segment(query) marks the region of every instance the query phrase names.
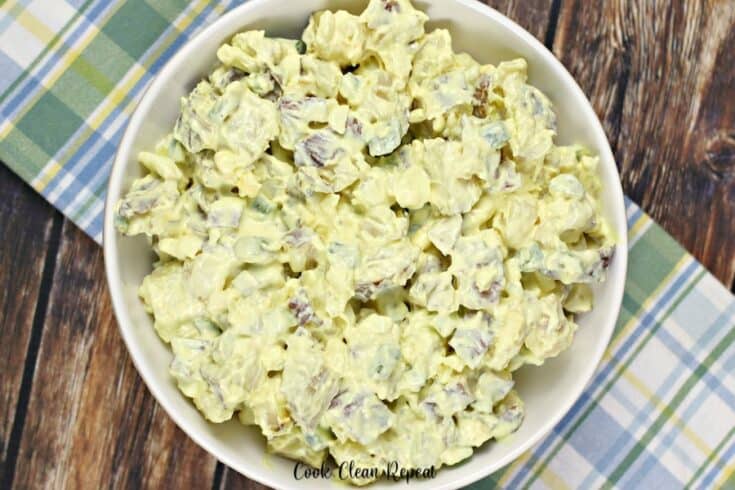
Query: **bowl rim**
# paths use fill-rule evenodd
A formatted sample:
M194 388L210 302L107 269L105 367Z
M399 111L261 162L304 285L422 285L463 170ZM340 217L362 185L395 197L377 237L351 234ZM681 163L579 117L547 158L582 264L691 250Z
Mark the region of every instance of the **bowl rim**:
M106 277L117 325L134 366L152 395L178 427L198 445L218 460L250 479L274 488L281 487L266 471L258 471L221 453L194 429L189 426L183 416L179 415L159 388L152 374L141 363L142 354L134 338L122 293L118 259L115 250L117 239L113 216L112 190L121 188L131 144L143 121L141 114L153 104L152 93L175 73L175 69L200 41L214 34L231 20L245 16L272 0L249 0L218 17L185 43L165 63L146 88L131 114L115 154L106 190L103 230L103 251ZM593 128L597 141L604 142L599 149L600 160L604 166L611 163L617 179L613 179L611 193L614 206L609 212L621 226L615 229L616 241L615 260L622 262L622 275L619 284L614 284L610 293L611 299L610 316L599 332L605 337L592 354L594 360L580 378L585 381L577 384L556 413L546 419L537 430L514 450L485 468L462 476L449 485L442 485L436 488L454 488L470 484L509 464L549 434L553 428L569 412L591 380L609 344L620 312L627 273L628 250L625 203L619 172L607 137L600 121L589 100L567 69L545 45L514 21L495 9L476 0L452 0L490 20L502 24L542 56L562 82L570 87L582 103L585 120L594 121Z

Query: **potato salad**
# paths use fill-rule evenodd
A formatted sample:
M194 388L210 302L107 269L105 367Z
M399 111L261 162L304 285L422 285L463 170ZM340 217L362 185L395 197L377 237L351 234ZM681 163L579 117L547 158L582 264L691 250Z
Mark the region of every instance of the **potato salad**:
M158 260L140 287L140 297L152 315L156 331L174 352L169 374L208 420L221 423L234 417L261 430L270 451L317 467L328 459L376 467L395 460L404 468L452 465L470 457L485 442L509 437L522 423L525 407L514 389L513 372L526 364L540 365L569 346L577 328L575 315L592 309L591 283L602 281L614 251L614 242L599 205L598 158L582 147L555 145L556 121L549 98L527 83L527 63L521 58L490 66L453 50L448 30L426 28L427 16L406 0L370 0L362 14L325 11L314 13L300 40L267 37L263 31L240 32L217 50L218 66L181 101L181 113L171 132L156 147L138 154L146 175L136 180L116 208L116 226L122 234L148 236ZM352 483L367 484L371 478L354 477Z

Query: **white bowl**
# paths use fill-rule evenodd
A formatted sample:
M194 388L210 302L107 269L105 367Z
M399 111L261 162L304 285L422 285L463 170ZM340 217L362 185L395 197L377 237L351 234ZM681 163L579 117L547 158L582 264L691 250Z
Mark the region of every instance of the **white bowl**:
M152 267L153 255L145 239L118 235L113 225L113 206L142 172L135 157L139 151L150 148L173 127L179 111L179 98L189 92L197 81L214 66L217 47L236 32L248 29L265 29L268 34L298 38L313 11L328 8L360 12L366 0L251 0L223 16L188 43L165 65L143 97L132 117L120 145L110 177L104 220L104 253L108 283L118 324L134 363L151 392L180 428L219 460L248 477L269 486L281 488L339 488L334 482L323 480L294 481L292 461L276 456L266 456L264 440L256 429L243 426L236 421L217 425L206 422L190 401L179 392L167 370L172 357L168 348L157 336L137 294L138 286ZM481 62L494 63L520 56L528 59L530 81L552 99L558 117L559 143L582 143L600 155L604 211L617 235L618 246L605 283L595 289L595 309L579 319L580 326L572 347L540 368L526 367L517 372L517 388L526 405L526 418L518 431L503 442L485 444L465 464L441 469L434 480L412 481L412 488L454 488L469 484L486 476L509 463L545 436L573 405L592 376L611 337L621 304L627 263L626 222L622 190L613 156L600 123L584 94L560 62L530 34L506 17L475 0L419 0L414 3L431 17L429 28L437 26L448 28L453 35L455 50L468 52ZM370 488L386 488L394 483L380 481Z

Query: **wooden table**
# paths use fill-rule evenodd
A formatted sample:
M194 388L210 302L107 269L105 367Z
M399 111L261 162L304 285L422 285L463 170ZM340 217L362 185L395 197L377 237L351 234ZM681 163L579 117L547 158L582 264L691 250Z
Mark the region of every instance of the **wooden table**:
M102 250L4 167L0 165L0 306L1 316L0 355L4 366L0 374L0 489L13 488L262 488L223 466L187 438L154 401L134 369L117 330L105 284ZM626 192L730 288L735 274L735 75L735 4L730 0L711 1L631 0L592 2L585 0L490 0L490 4L511 17L552 48L582 86L602 120L616 155Z

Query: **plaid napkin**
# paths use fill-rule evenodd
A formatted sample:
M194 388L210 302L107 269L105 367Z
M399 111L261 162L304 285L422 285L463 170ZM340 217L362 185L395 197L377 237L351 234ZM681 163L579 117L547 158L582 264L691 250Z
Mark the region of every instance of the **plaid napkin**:
M629 272L624 301L615 336L589 388L564 419L545 440L510 465L470 488L486 488L490 486L567 488L590 487L626 487L659 488L735 486L735 301L732 295L631 202L627 204L630 245ZM0 8L0 159L97 241L101 241L103 201L110 164L127 121L145 87L167 59L198 30L240 1L114 0L8 0Z

